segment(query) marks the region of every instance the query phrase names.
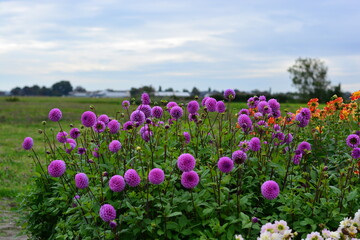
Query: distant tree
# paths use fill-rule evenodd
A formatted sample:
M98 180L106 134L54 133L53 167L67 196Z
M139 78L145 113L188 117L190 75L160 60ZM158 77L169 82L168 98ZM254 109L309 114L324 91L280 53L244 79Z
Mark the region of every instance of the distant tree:
M158 92L162 92L162 87L160 86L159 85Z
M56 83L51 87L53 94L53 95L57 96L68 95L73 89L70 82L68 81L61 81Z
M164 92L174 92L173 88L168 88L164 90L166 91Z
M86 89L81 86L77 86L74 90L76 92L86 92Z
M189 92L189 90L185 89L183 89L183 92Z
M141 94L145 92L149 94L149 95L153 95L155 91L155 89L151 86L144 86L140 88L136 88L132 87L130 90L131 97L136 98L140 96Z
M298 58L295 62L295 64L288 69L288 71L294 87L298 89L299 94L302 100L306 101L312 98L317 98L321 101L326 101L328 95L328 91L331 83L328 79L327 74L328 69L325 65L324 62L318 59L308 58Z
M19 87L15 87L17 88L13 88L10 92L12 96L13 95L17 96L21 95L22 89Z
M208 91L209 92L211 92L211 88L209 86Z
M195 87L194 86L191 92L191 95L194 96L199 96L200 95L200 91Z
M39 91L41 96L51 96L52 94L52 90L50 88L46 88L44 85Z

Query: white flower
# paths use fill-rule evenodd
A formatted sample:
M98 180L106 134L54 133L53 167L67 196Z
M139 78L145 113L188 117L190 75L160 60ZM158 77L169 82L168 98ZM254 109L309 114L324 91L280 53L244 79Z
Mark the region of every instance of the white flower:
M275 232L277 232L283 234L284 234L285 231L289 230L289 227L287 226L287 222L283 220L279 220L281 221L275 221L274 228Z
M340 226L338 227L343 228L347 228L351 226L352 225L352 221L351 218L344 218L344 220L340 222Z
M353 221L357 223L359 226L360 224L360 208L355 214Z
M330 232L330 238L333 240L339 240L340 238L340 233L336 231L332 232Z
M241 236L243 235L238 234L240 235L235 235L235 239L238 240L243 240L245 239Z

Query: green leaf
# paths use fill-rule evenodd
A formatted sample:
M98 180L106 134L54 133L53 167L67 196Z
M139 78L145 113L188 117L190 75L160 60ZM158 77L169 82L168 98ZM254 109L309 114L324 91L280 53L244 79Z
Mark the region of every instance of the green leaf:
M341 194L341 190L334 186L330 186L330 187L333 191L335 194L340 195Z
M347 199L349 201L351 201L357 198L359 194L358 193L357 189L354 190L348 194Z
M203 211L203 215L207 215L213 212L215 210L212 208L205 208Z
M170 214L165 217L171 218L169 217L172 217L182 215L182 213L180 212L174 212Z

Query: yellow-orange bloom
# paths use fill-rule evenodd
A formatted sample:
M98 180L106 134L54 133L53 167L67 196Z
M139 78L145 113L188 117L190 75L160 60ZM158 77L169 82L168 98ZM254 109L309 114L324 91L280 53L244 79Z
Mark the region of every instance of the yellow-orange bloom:
M360 89L359 91L353 92L350 98L353 102L354 101L360 98Z

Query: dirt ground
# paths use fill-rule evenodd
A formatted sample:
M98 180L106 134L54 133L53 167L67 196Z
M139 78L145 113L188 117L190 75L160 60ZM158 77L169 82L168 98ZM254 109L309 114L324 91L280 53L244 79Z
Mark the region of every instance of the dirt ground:
M25 236L17 236L20 232L21 228L18 226L16 226L16 222L17 216L15 212L11 211L11 208L15 206L14 202L10 199L6 198L1 198L0 201L0 240L22 240L29 239Z

